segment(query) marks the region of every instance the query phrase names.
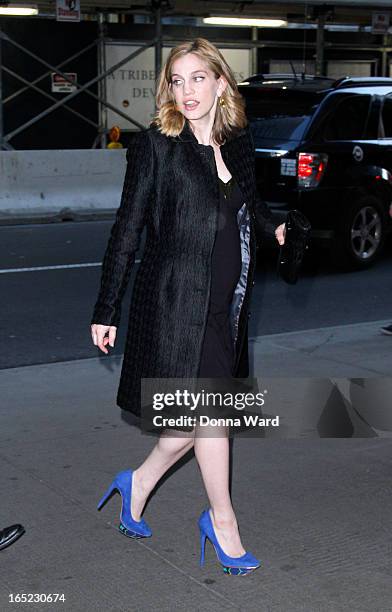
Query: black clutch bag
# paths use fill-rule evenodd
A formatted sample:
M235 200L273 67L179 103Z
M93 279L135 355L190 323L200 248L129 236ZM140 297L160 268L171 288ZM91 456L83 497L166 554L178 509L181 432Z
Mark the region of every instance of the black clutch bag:
M305 252L309 245L308 244L310 236L311 224L305 215L299 211L294 209L289 211L285 222L286 226L285 237L285 243L280 247L279 254L277 271L279 276L285 281L290 284L294 284L298 281L298 276Z

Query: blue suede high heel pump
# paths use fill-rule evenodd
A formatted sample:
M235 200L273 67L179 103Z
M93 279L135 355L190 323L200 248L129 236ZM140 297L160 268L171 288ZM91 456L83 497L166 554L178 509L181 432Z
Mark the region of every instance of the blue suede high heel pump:
M122 506L120 516L120 523L119 528L120 532L129 537L137 538L150 537L152 534L151 530L144 520L136 521L132 518L131 511L131 501L132 491L133 471L131 470L127 470L118 473L102 498L98 503L97 510L100 510L104 504L116 489L121 494L122 500Z
M205 541L207 537L210 540L215 549L217 557L223 568L224 573L234 575L246 575L260 566L261 562L248 552L239 557L230 557L223 551L217 540L213 526L209 510L204 510L201 515L198 522L200 533L201 554L200 559L200 566L204 565Z

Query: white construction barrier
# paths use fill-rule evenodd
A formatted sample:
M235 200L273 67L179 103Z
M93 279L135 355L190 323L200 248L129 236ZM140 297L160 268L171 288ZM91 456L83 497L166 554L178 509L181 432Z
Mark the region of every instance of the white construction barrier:
M42 150L20 151L0 151L0 215L3 219L7 217L29 215L57 215L63 211L80 212L109 211L119 207L126 166L126 149L99 150Z

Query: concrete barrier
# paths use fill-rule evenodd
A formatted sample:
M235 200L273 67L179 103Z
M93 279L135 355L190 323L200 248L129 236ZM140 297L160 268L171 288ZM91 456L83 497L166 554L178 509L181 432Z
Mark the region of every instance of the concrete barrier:
M121 193L126 167L126 149L112 150L43 150L21 151L0 151L0 218L4 220L15 217L56 215L67 214L71 217L81 213L114 212L120 203Z

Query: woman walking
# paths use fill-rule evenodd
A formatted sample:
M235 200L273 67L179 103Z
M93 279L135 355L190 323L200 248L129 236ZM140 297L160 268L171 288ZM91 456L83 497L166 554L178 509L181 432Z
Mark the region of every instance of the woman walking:
M100 290L91 322L92 342L108 354L107 343L113 348L120 319L121 304L144 226L147 231L145 248L133 287L126 343L117 400L120 407L140 416L141 378L192 378L209 377L236 378L249 376L248 349L248 315L256 258L256 225L263 229L272 213L257 195L254 168L254 149L244 109L244 102L238 91L233 73L217 48L205 39L198 38L173 48L159 77L156 98L158 112L149 128L135 135L127 151L127 167L122 196L103 261ZM206 537L212 542L224 572L232 574L245 574L259 566L261 562L243 548L229 492L229 439L225 427L212 436L198 435L197 424L190 436L164 429L152 451L138 468L117 474L99 504L99 509L116 489L122 496L120 531L129 537L149 537L152 531L141 516L148 496L165 472L193 447L210 503L199 519L202 565ZM278 242L283 245L285 228L283 223L274 231Z

